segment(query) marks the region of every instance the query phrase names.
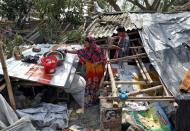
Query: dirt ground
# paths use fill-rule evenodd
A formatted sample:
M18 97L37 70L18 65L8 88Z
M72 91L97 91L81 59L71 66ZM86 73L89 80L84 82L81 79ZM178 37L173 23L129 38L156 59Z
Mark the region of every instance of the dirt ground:
M95 106L90 107L86 108L85 107L84 114L80 113L77 112L80 111L76 109L71 112L70 117L69 125L69 129L75 129L76 131L78 130L82 131L80 130L90 130L97 131L101 130L99 128L100 123L99 116L100 116L99 113L99 105L97 105Z

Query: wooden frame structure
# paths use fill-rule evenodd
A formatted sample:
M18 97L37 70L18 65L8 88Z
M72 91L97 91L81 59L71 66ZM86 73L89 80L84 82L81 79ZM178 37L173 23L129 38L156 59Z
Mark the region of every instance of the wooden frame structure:
M175 100L173 96L171 94L167 89L161 79L160 77L158 81L154 81L151 77L143 61L144 58L147 58L147 56L140 41L140 38L137 38L130 40L130 45L129 49L131 50L132 54L132 55L127 56L120 58L115 59L111 59L107 56L108 61L107 66L106 64L107 68L101 81L100 88L101 89L103 93L100 94L100 112L101 130L109 129L112 131L119 131L121 126L121 114L117 114L117 113L121 113L121 109L122 105L125 101L140 102L146 102L165 101L169 101L174 102ZM139 81L116 81L114 77L112 69L111 64L117 62L122 62L120 61L126 62L130 60L133 60L136 64L143 78L143 80ZM124 100L119 98L118 94L118 90L117 85L120 84L137 84L144 85L148 88L137 91L135 91L131 92L125 94L128 95L128 99ZM142 96L144 97L135 96L144 93L148 93L154 91L159 90L162 89L163 91L163 95L157 96ZM109 120L105 119L105 112L110 111L110 110L115 111L115 116L119 116L112 119L114 120ZM105 79L106 73L109 78L110 82ZM108 54L109 51L107 49L107 54ZM113 123L114 124L109 124L109 123Z

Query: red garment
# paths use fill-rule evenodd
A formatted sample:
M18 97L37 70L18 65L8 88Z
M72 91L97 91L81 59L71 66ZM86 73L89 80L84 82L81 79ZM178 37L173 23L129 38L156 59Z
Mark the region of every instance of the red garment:
M97 104L99 99L98 96L99 98L99 85L104 72L104 64L97 64L97 65L90 62L86 62L85 67L86 65L86 80L87 84L85 90L85 105L90 105Z
M120 38L118 38L122 40L125 39L126 35L125 32L120 32L119 35Z
M105 61L106 59L102 49L99 47L94 43L93 43L90 48L86 48L78 50L77 53L80 59L80 61L83 65L84 64L86 60L91 62L94 63L102 61Z

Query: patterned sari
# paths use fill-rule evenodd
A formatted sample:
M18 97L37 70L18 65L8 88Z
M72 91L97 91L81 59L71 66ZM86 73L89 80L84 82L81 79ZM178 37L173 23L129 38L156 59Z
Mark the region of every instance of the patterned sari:
M83 64L85 64L85 77L87 85L86 84L85 95L85 105L88 106L93 105L98 103L99 89L99 84L104 72L104 62L102 63L98 63L97 65L97 62L104 61L106 60L105 56L102 49L95 44L93 44L92 43L91 48L87 48L79 50L78 51L77 53L80 59L80 62Z

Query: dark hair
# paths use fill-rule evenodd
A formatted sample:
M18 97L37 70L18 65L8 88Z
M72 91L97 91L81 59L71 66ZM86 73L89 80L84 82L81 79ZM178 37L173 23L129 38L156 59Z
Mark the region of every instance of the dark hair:
M91 41L89 37L85 37L84 41L86 41L90 43L91 43Z
M123 26L119 25L116 30L118 32L125 32L125 28Z
M88 43L91 44L95 43L95 38L91 36L86 36L88 37L85 37L84 41L90 42Z

